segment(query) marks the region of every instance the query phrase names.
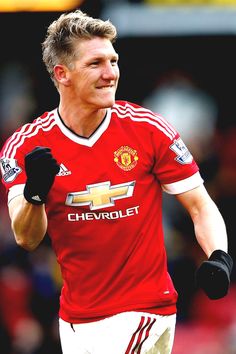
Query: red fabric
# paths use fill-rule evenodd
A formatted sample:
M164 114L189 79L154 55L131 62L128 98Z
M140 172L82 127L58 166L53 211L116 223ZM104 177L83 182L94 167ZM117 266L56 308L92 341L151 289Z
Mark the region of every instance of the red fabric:
M63 125L55 110L18 130L8 141L2 151L3 160L12 167L8 173L6 163L2 168L6 189L17 184L25 183L24 156L36 146L46 146L51 147L53 155L62 167L48 196L46 208L49 220L48 231L61 268L63 286L60 302L60 316L66 321L74 323L85 322L124 311L154 308L161 314L170 314L176 311L177 294L167 271L167 264L162 225L162 193L161 184L172 183L188 178L198 171L196 163L191 160L180 160L181 152L176 154L172 147L180 136L164 119L141 107L127 102L118 101L98 128L90 138L86 139L77 136Z

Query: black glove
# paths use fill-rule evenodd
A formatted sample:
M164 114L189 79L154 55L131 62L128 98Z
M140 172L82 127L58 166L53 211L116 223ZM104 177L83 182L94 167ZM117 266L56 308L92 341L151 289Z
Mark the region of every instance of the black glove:
M53 157L51 153L51 149L46 147L37 147L25 156L25 167L27 178L26 184L24 190L24 196L27 201L33 204L40 205L46 202L47 195L49 191L53 184L56 175L59 171L60 167L57 162Z
M221 250L215 250L211 255L208 260L203 262L196 272L196 282L199 287L203 289L207 296L211 299L219 299L223 297L228 293L230 282L230 275L232 271L233 265L233 261L230 255L225 252Z

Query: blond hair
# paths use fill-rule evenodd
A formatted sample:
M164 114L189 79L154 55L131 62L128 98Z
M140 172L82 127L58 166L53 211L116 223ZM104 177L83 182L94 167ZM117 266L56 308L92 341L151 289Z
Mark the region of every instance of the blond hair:
M49 25L45 39L42 45L43 61L45 64L51 78L57 87L57 83L54 77L54 66L60 63L71 67L78 54L74 48L74 42L80 39L91 39L95 37L100 37L109 39L112 43L115 42L117 36L117 32L115 27L109 20L105 21L88 16L88 15L80 10L76 10L73 12L62 14L58 19L54 21Z

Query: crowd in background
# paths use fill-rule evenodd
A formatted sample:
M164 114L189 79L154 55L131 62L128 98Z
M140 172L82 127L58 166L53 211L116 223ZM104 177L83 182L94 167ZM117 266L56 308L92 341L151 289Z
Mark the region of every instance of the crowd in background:
M143 52L141 41L137 44L138 39L127 39L117 45L121 52L121 86L118 91L118 98L131 100L143 105L161 114L174 125L191 151L199 165L206 187L218 206L225 220L229 237L229 252L236 262L236 220L235 215L236 187L236 117L228 104L226 108L222 103L230 86L215 92L198 82L196 72L191 71L191 66L179 67L174 58L175 65L167 67L161 72L163 64L160 59L155 65L161 69L154 74L146 68L149 64L148 52L144 53L142 59L147 63L132 75L132 69L127 76L127 43L136 43L138 53ZM48 235L36 251L30 253L16 246L10 226L5 191L0 183L0 354L60 354L57 315L61 281L60 272L50 245L50 239ZM236 354L236 269L233 269L231 289L229 295L221 300L211 301L195 287L194 272L205 256L197 244L190 219L173 197L164 196L164 219L166 244L169 263L169 270L179 294L176 336L173 354ZM14 37L4 40L7 47L1 59L0 74L0 148L8 136L12 134L16 128L34 119L36 115L53 108L57 101L57 95L54 88L47 77L45 69L34 62L41 61L39 45L44 32L38 38L28 38L26 34L30 31L28 20L31 15L25 14L17 24L26 27L25 31L21 29L19 43L15 28ZM103 2L85 2L84 10L95 16L99 15ZM9 25L9 20L16 21L16 17L0 13L1 25ZM41 21L49 20L47 16L41 14ZM150 77L153 81L149 87L145 86ZM40 28L42 33L49 22ZM223 85L216 80L212 85ZM191 65L198 66L198 60ZM140 88L135 94L135 86ZM36 37L37 29L33 28ZM156 40L152 38L151 45Z

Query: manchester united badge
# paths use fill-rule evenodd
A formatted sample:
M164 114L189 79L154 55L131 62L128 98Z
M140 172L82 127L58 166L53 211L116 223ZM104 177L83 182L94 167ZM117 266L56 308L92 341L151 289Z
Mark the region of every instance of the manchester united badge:
M128 146L121 146L119 149L114 152L114 160L117 165L122 169L125 171L129 171L134 168L137 164L138 159L137 152L137 151L133 149Z

